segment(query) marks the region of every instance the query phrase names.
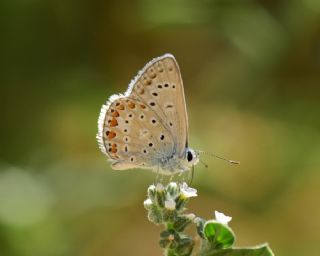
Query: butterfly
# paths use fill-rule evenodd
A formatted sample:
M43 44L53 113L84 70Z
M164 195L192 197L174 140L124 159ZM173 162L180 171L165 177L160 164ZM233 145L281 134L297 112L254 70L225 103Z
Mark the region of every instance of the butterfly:
M102 107L99 115L97 141L102 152L107 155L111 163L111 167L116 170L123 170L133 168L147 168L165 175L171 175L187 171L199 162L199 152L188 147L188 120L186 108L183 84L178 64L175 58L172 54L164 54L164 55L153 59L142 69L130 83L127 90L124 94L112 95Z

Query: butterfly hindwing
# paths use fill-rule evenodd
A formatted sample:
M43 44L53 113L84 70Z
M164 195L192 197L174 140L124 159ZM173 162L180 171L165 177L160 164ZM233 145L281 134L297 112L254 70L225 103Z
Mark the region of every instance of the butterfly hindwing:
M163 126L159 119L155 114L153 110L140 101L138 100L127 97L120 97L111 103L105 114L103 133L103 146L107 155L114 161L112 167L115 169L125 169L139 167L145 167L152 168L158 165L158 161L164 156L173 152L173 141L170 133Z

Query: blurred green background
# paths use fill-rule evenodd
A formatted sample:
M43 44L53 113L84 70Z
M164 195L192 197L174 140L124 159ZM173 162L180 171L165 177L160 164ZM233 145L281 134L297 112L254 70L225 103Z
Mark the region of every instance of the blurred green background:
M233 167L220 160L205 156L201 159L210 166L207 170L200 163L197 167L193 184L200 195L189 203L189 211L206 218L212 218L215 209L233 217L231 226L237 235L237 246L245 246L268 242L276 255L319 255L320 231L320 172L320 4L319 0L211 1L172 0L154 1L141 0L113 1L76 1L2 0L0 4L1 89L0 206L0 256L38 256L163 255L158 245L160 228L147 221L143 203L148 185L155 181L155 175L145 170L112 171L104 156L99 151L95 138L100 107L111 94L125 91L130 80L150 59L168 52L176 56L183 76L189 117L190 146L241 161L241 166Z

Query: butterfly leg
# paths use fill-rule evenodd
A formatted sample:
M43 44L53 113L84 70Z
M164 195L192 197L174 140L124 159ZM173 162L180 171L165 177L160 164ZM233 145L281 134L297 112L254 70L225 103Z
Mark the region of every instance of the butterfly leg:
M186 181L189 186L191 186L192 182L193 182L194 174L194 165L192 165L192 168L190 172L188 172L188 174L184 177L186 177Z
M191 177L189 183L189 185L191 185L193 181L194 175L195 166L193 165L192 164Z
M156 174L157 172L156 179L156 185L158 183L162 183L163 181L164 175L160 172L159 165L157 168Z

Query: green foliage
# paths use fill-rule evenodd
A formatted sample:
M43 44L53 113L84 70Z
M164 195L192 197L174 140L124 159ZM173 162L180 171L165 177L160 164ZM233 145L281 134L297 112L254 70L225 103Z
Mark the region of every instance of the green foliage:
M267 245L245 248L232 248L235 241L235 234L227 224L232 218L216 211L216 219L207 221L192 214L184 214L185 206L191 197L197 196L197 191L189 187L184 183L179 185L171 181L165 188L162 184L152 185L148 188L148 199L145 200L144 205L148 212L148 217L150 221L156 224L164 224L165 230L160 233L159 246L164 249L165 256L189 256L193 255L208 256L218 256L222 255L229 256L273 256L271 249ZM197 255L194 249L196 243L194 239L184 233L184 231L191 223L195 223L201 243Z
M265 244L263 245L254 247L246 248L233 248L221 250L214 251L211 253L206 254L206 256L272 256L273 254L271 250L267 244Z
M223 249L230 248L233 244L235 240L235 236L232 231L229 227L218 222L214 221L210 220L212 221L207 221L204 226L203 231L204 234L206 239L212 244L213 248L218 249Z

